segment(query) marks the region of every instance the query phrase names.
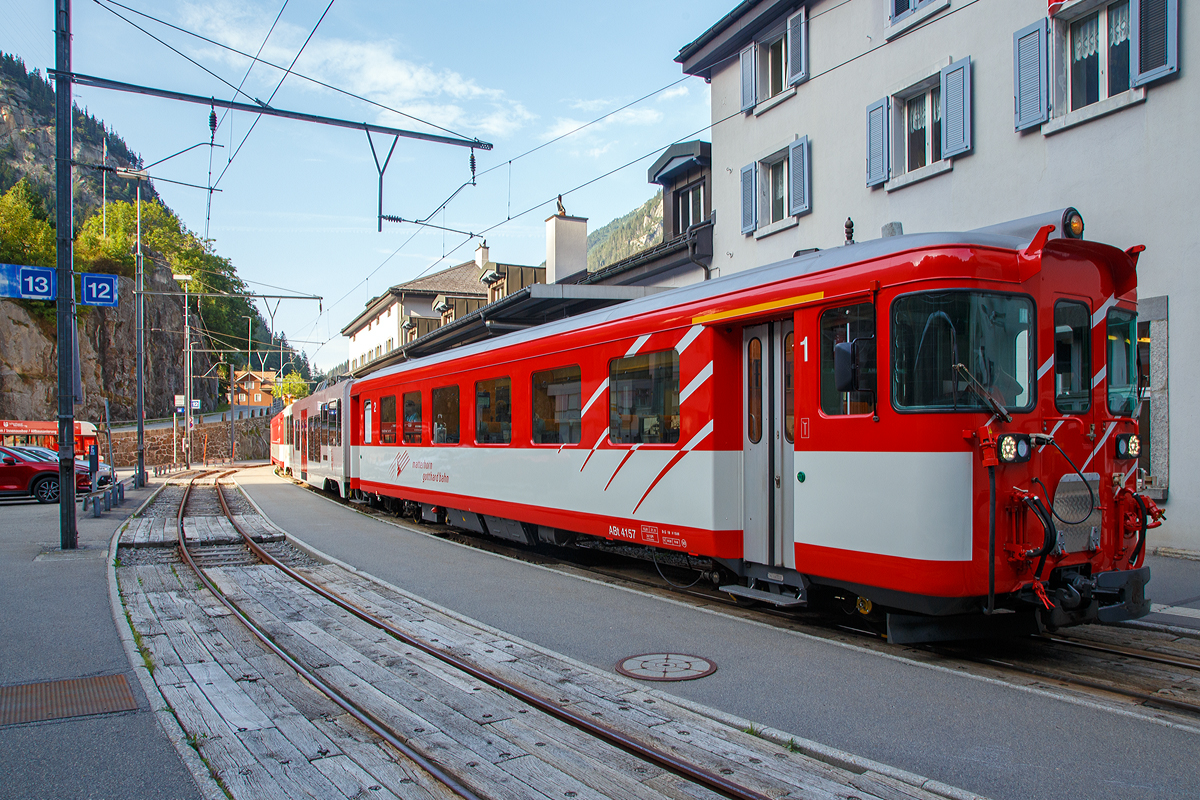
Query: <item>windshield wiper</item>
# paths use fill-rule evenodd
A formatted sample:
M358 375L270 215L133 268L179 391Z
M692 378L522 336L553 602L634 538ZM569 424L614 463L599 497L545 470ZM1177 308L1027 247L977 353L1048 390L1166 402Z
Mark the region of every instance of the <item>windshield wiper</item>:
M966 379L968 388L975 392L1004 422L1012 423L1012 416L998 400L975 377L963 363L956 363L952 368Z

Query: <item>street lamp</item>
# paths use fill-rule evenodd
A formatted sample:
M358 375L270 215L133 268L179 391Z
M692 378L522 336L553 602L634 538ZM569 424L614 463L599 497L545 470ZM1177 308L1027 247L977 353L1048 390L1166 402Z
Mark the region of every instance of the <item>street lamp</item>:
M192 371L191 356L191 346L188 290L193 276L185 274L173 274L173 278L183 284L185 299L185 406L188 421L185 434L185 464L190 470L191 448L192 418L191 397L192 393L191 378Z
M141 190L142 180L149 177L145 170L137 170L118 168L114 171L118 176L137 180L137 222L135 310L136 322L136 381L137 389L136 406L137 428L137 461L134 482L135 487L144 487L146 482L144 451L144 421L145 417L143 364L144 358L144 278L141 233Z

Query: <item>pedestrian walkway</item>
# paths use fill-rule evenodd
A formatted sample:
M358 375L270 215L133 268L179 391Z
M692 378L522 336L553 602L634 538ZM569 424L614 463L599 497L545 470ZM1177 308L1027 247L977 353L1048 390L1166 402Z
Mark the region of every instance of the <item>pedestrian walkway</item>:
M78 549L65 551L59 548L59 507L22 500L0 502L0 685L0 799L73 798L93 797L154 799L203 798L184 762L156 717L162 710L149 706L114 623L108 580L109 544L117 528L157 487L153 482L148 488L127 491L125 504L97 518L78 512Z

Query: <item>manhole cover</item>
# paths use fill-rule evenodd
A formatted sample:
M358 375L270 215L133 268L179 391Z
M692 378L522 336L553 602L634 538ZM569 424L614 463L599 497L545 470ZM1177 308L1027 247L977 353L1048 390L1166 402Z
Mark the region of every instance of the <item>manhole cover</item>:
M659 681L681 681L701 678L713 674L717 669L716 664L707 659L693 655L669 653L654 653L628 657L617 664L616 669L620 674L640 680Z

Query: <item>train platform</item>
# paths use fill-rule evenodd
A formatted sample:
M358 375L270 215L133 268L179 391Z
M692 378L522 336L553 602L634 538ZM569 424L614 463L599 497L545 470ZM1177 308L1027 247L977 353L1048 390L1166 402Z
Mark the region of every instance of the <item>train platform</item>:
M148 700L129 658L115 618L109 580L110 546L115 531L160 485L153 479L146 488L127 491L125 503L97 518L77 508L78 549L61 551L59 539L59 507L28 500L0 500L0 798L135 798L173 800L217 797L202 792L180 753L189 749L182 740L173 743L159 720L167 712Z

